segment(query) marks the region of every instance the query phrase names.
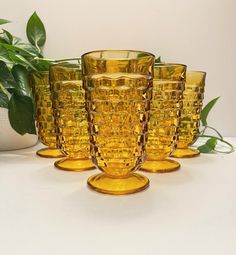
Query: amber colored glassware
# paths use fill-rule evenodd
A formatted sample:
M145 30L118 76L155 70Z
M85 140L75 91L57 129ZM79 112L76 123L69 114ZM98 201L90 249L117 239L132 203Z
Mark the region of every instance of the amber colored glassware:
M152 92L154 56L150 53L135 51L110 50L112 51L97 51L84 54L82 58L83 81L86 92L86 108L88 112L88 118L92 159L95 164L103 173L98 174L91 176L88 180L89 187L98 192L117 195L134 193L143 190L149 186L149 180L144 176L133 172L140 168L144 158L145 152L145 146L147 138L147 130Z
M180 164L176 161L167 158L172 153L176 146L177 140L177 133L179 125L182 105L183 94L186 76L186 66L181 64L156 64L154 68L153 93L151 104L150 118L148 132L148 141L146 147L146 160L142 166L142 170L149 172L158 172L160 173L173 171L180 168Z
M205 82L206 74L205 72L197 71L187 71L186 78L185 90L183 94L183 107L181 115L181 119L177 147L172 156L174 157L181 158L193 157L198 155L201 153L197 150L189 147L197 140L199 133L200 117L203 103Z
M38 131L38 135L39 139L43 144L47 146L47 148L44 148L37 151L36 154L42 157L53 158L63 157L64 156L60 150L56 146L56 139L55 126L53 114L52 105L51 95L49 81L49 71L44 72L30 73L30 84L31 84L36 107L36 123Z
M85 100L84 96L85 92L82 86L81 73L81 66L78 58L67 62L51 65L50 70L50 82L52 94L53 108L56 126L57 141L57 145L66 156L65 158L55 162L56 167L63 170L78 171L89 170L95 168L90 158L90 149L88 131L87 113L85 109Z

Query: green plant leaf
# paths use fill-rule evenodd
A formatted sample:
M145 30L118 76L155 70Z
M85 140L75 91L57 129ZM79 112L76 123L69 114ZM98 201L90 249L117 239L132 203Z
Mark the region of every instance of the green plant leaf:
M33 121L31 127L28 131L27 133L32 134L37 134L35 123L35 121Z
M32 123L34 123L34 103L31 97L26 96L16 92L12 94L12 95L9 102L9 109L8 114L10 123L13 129L18 133L22 135L24 135L24 134L32 131Z
M6 48L1 45L0 46L0 56L8 57L8 52L9 52Z
M208 153L213 152L217 144L217 139L213 137L209 139L208 139L205 144L202 145L198 147L198 150L202 153Z
M21 38L14 36L13 37L13 45L17 45L21 42Z
M197 148L201 153L207 153L211 152L211 149L205 144L200 146Z
M0 25L8 23L11 23L11 21L4 19L0 19Z
M34 67L39 71L48 71L51 64L55 63L55 62L42 59L37 59L39 60L35 60L33 63Z
M5 38L1 37L0 38L0 43L8 44L8 42Z
M38 13L34 12L28 21L26 31L29 42L37 47L41 47L45 44L46 38L46 33L45 28L41 20L37 14Z
M9 101L8 97L4 92L0 91L0 107L7 108L8 108L8 105Z
M4 56L1 56L0 54L0 60L6 63L7 64L12 62L10 59Z
M25 58L21 55L19 54L15 54L11 52L9 52L9 56L13 62L16 62L14 63L19 64L25 66L27 68L29 68L30 66L31 69L36 71L38 69L34 69L36 68Z
M207 146L213 150L214 150L216 145L217 145L217 139L213 137L213 138L208 139L206 143Z
M13 44L13 35L9 32L8 31L3 29L3 34L5 38L9 44Z
M7 66L4 62L0 60L0 81L6 89L13 88L17 87L16 86L16 83L12 74L9 70Z
M0 46L4 47L5 48L10 52L12 52L20 54L21 52L21 54L25 54L27 56L37 57L37 54L31 52L25 49L15 45L11 45L4 43L0 42Z
M18 46L30 53L34 55L34 56L41 57L42 57L42 56L39 51L34 45L27 43L19 43Z
M155 58L155 63L161 63L162 61L161 60L161 56L159 56L156 60Z
M11 71L19 88L20 91L25 95L31 96L32 95L31 90L31 88L29 84L29 72L24 66L20 65L14 65Z
M220 97L218 97L214 99L209 102L203 109L201 113L201 121L203 126L207 126L207 118L209 113L213 107Z
M10 59L9 55L9 51L5 48L1 46L0 47L0 60L4 62L7 66L10 71L11 69L14 64L12 60Z

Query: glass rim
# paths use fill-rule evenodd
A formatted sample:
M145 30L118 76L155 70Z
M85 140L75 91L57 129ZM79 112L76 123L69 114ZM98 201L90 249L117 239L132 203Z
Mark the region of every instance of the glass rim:
M111 49L107 50L96 50L87 52L81 55L81 59L85 58L84 57L89 55L93 53L111 52L117 53L120 52L133 52L143 54L145 54L145 56L141 56L139 59L144 59L148 57L153 57L155 60L155 55L149 52L144 51L140 50L126 50L120 49L122 50L116 49ZM96 60L118 60L116 61L123 60L132 60L137 59L139 58L108 58L94 57L94 56L90 58L92 58Z
M49 73L49 70L41 70L43 71L36 70L32 70L32 72L31 70L29 74L33 74L31 75L38 74L45 74Z
M164 66L162 67L175 66L175 67L179 66L187 68L187 65L180 63L174 63L170 62L164 63L165 62L161 63L156 63L154 64L154 68L156 67L160 67Z
M81 58L79 57L75 57L77 58L68 58L57 60L55 60L59 62L55 62L51 64L50 64L49 68L53 67L51 66L62 65L63 67L63 64L70 63L69 60L70 61L77 61L77 63L71 63L72 64L76 64L81 65L80 60L81 62Z
M192 73L196 73L204 75L208 74L204 71L196 70L187 70L186 75L188 72L188 74Z
M70 68L81 71L81 58L77 57L79 58L73 58L61 59L60 62L51 64L49 67L49 73L58 68Z

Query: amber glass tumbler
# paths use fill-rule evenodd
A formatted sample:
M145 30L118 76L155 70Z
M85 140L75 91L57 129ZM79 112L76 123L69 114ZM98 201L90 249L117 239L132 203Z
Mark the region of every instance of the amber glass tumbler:
M89 187L99 192L110 194L125 194L134 193L143 190L149 186L149 180L144 176L133 172L140 168L144 158L150 107L150 102L152 94L154 56L150 53L135 51L97 51L84 54L82 58L83 81L86 92L86 108L88 112L88 118L92 159L95 164L103 173L98 174L91 176L88 180Z
M181 64L156 64L154 68L153 93L151 104L150 119L148 133L148 141L146 147L146 160L142 166L142 170L150 172L160 172L160 173L173 171L180 168L180 164L176 161L167 158L172 153L176 146L177 142L177 134L180 120L180 116L182 105L183 94L186 76L186 66Z
M31 84L36 106L36 122L38 130L38 135L39 139L43 144L47 146L47 148L44 148L37 151L36 154L42 157L53 158L63 157L64 156L60 150L56 146L56 139L55 126L53 114L52 105L51 95L49 81L49 71L44 72L30 73L30 84Z
M79 59L74 59L64 63L55 64L50 67L50 82L52 94L53 108L56 126L57 141L57 145L66 156L65 158L55 162L56 167L63 170L80 171L93 169L94 165L90 158L90 150L88 132L87 113L85 109L85 100L84 96L85 92L82 86L81 73L81 66L79 63Z
M177 147L172 156L179 158L192 157L199 155L201 153L197 150L189 147L195 142L198 137L199 133L200 117L203 103L205 82L206 74L205 72L197 71L187 71L186 78L185 90L183 94L183 107L181 115L181 119Z

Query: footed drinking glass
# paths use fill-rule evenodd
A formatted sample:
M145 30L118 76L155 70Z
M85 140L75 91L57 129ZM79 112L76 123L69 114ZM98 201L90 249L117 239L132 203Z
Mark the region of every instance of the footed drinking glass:
M183 108L182 110L177 148L174 152L172 156L178 158L184 158L193 157L198 155L201 153L197 150L189 147L197 140L199 133L199 129L201 112L203 103L205 82L206 74L205 72L197 71L187 71L186 78L185 90L183 94Z
M84 96L85 92L82 86L81 73L81 66L78 58L67 62L51 65L50 70L50 81L52 94L53 108L56 126L57 141L57 145L66 156L65 158L55 162L56 167L63 170L78 171L89 170L95 168L90 158L89 139L88 132L87 113L85 109L85 100Z
M160 173L173 171L180 168L180 164L176 161L167 158L172 153L176 146L178 129L179 125L183 94L186 75L186 66L181 64L156 64L154 68L153 93L151 104L150 119L148 129L148 141L146 147L146 160L142 166L142 170L149 172Z
M30 84L31 84L36 107L36 123L38 131L38 135L39 139L43 144L47 146L47 148L44 148L37 151L36 154L42 157L53 158L63 157L64 156L58 148L57 150L56 141L55 124L53 115L52 104L50 88L49 79L49 74L48 70L43 72L37 72L31 73L30 78Z
M144 158L150 107L150 102L152 94L153 72L154 56L149 53L136 51L114 50L109 51L96 51L84 54L82 58L83 81L85 90L86 106L88 117L90 140L92 160L102 173L91 176L88 180L89 187L98 192L117 195L134 193L146 189L149 185L149 179L142 175L134 172L140 168Z

